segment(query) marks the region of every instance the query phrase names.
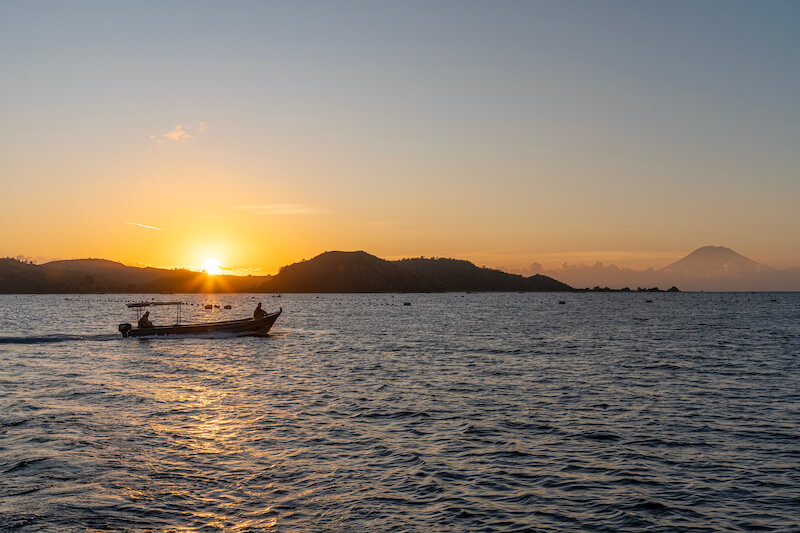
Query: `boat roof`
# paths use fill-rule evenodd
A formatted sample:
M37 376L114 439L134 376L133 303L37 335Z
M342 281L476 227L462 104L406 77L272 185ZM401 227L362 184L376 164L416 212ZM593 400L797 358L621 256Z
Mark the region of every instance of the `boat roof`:
M126 304L128 308L139 308L151 306L179 305L183 305L183 302L179 301L164 302L162 301L152 301L150 302L142 302L130 303Z

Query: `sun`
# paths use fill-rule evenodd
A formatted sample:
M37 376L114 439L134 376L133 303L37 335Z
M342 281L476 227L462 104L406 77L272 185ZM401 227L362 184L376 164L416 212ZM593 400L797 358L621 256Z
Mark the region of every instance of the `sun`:
M214 257L208 257L201 263L200 268L208 274L217 275L222 273L220 261Z

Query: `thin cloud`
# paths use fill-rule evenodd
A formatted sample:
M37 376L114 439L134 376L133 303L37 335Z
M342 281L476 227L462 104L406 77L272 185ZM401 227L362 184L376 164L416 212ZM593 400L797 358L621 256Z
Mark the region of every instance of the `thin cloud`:
M320 210L303 204L285 203L276 203L274 204L268 204L250 205L236 206L235 209L247 211L253 214L260 215L305 215L318 214Z
M193 126L181 125L177 125L171 130L162 134L150 135L149 138L159 143L166 141L183 142L191 140L204 133L208 130L208 123L204 121L199 121Z
M133 222L126 222L126 224L132 225L144 228L153 230L164 231L164 229L162 228L157 227L139 223Z
M184 126L178 125L172 130L164 135L167 138L176 141L180 141L187 140L193 138L193 136L184 130Z

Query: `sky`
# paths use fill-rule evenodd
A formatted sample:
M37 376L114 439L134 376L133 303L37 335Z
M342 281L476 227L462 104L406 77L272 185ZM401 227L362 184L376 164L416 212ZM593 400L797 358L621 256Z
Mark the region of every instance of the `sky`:
M800 266L800 3L791 1L615 2L564 1L306 2L36 2L4 0L0 7L0 256L25 256L37 260L100 257L135 265L196 268L210 256L235 273L266 273L328 250L363 250L382 257L457 257L487 266L511 269L601 261L631 268L662 267L703 245L723 245L773 268Z

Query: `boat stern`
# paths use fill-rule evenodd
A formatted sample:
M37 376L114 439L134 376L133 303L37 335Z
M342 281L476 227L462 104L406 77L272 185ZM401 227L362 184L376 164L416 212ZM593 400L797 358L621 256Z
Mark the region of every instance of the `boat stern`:
M133 326L129 323L123 323L118 326L118 329L124 338L128 338L130 332Z

